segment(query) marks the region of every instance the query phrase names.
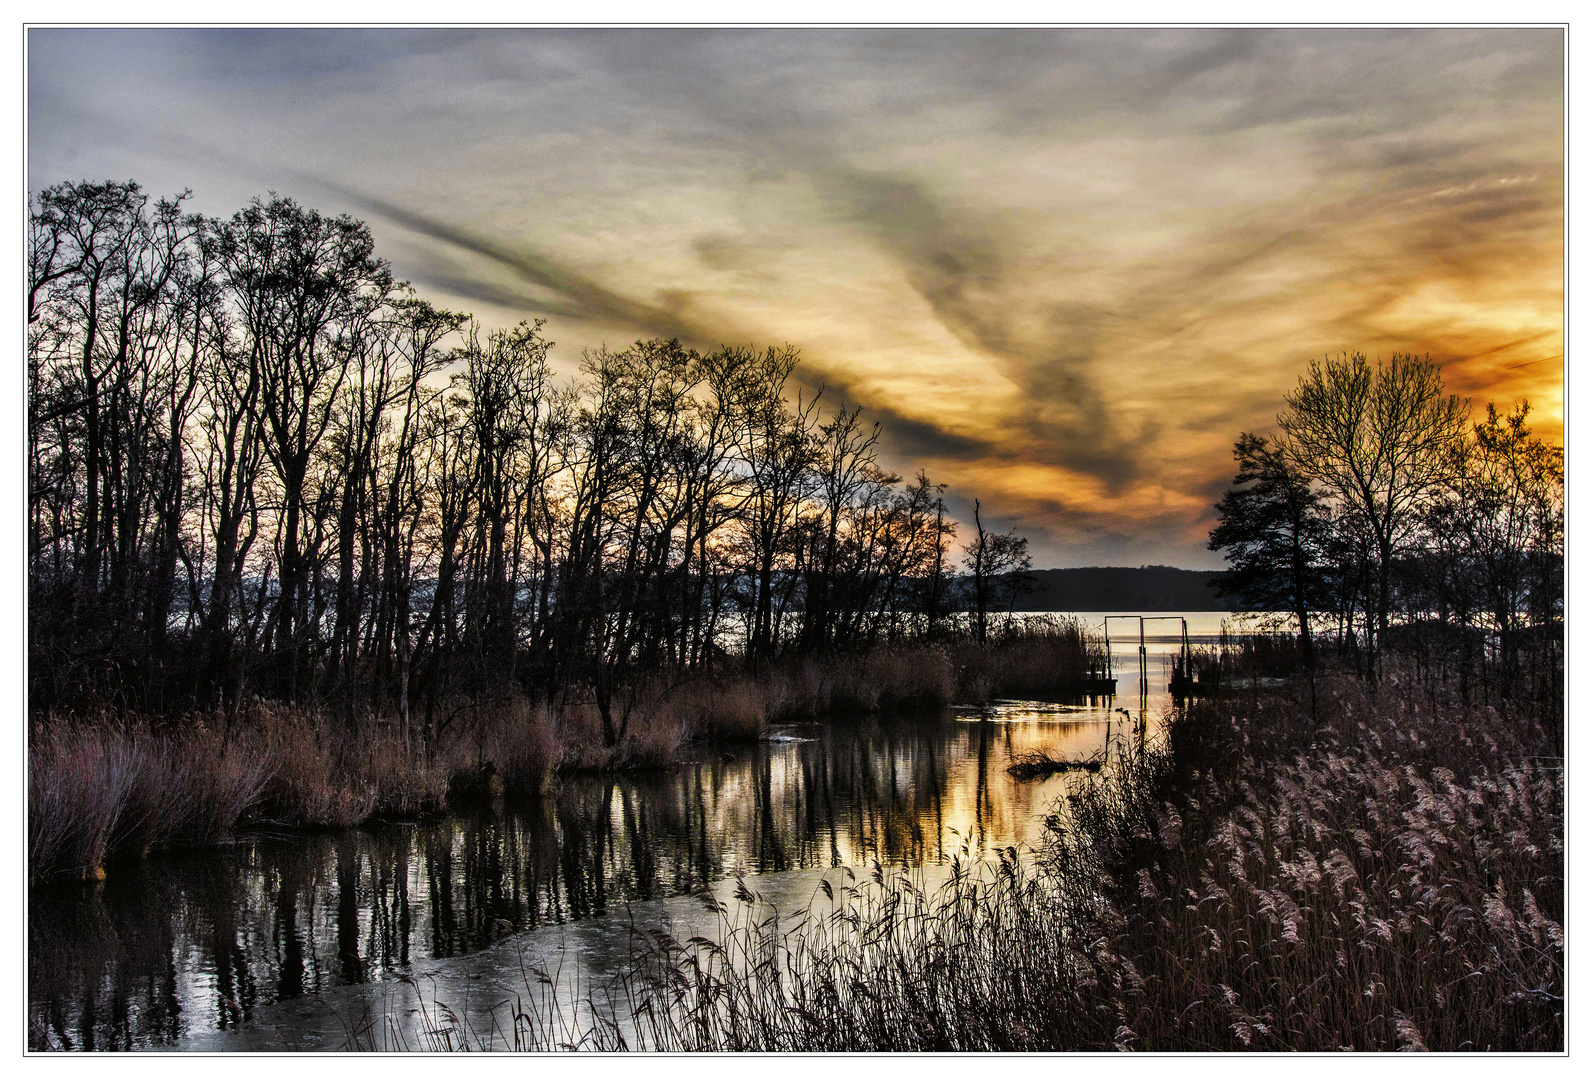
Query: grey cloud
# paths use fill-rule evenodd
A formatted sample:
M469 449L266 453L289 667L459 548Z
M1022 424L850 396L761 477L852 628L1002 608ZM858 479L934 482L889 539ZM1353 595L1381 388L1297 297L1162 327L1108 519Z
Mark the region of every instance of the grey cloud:
M699 343L705 339L699 328L687 324L669 310L630 299L560 265L537 252L491 240L472 231L383 199L322 180L323 186L339 192L352 203L412 231L486 258L514 272L526 282L552 291L564 300L559 314L578 320L600 320L634 327L651 334Z
M717 233L697 237L692 244L693 249L704 266L717 270L737 269L745 264L746 259L743 247L732 237Z
M479 275L459 270L446 270L424 264L413 276L414 283L438 289L465 300L483 303L511 310L533 311L540 315L563 317L569 314L569 306L560 300L547 298L545 294L537 295L526 289L517 289L484 279Z
M1091 375L1100 326L1114 320L1112 313L1087 305L1050 302L1040 312L1014 297L1011 287L1019 272L1015 259L1004 251L1002 239L1010 225L944 207L911 179L834 165L816 176L814 181L832 204L875 235L898 259L909 283L930 305L944 326L971 348L991 359L1028 394L1030 411L1025 421L1031 445L1029 461L1060 465L1095 476L1116 491L1142 473L1135 454L1142 451L1133 435L1108 422L1109 407Z

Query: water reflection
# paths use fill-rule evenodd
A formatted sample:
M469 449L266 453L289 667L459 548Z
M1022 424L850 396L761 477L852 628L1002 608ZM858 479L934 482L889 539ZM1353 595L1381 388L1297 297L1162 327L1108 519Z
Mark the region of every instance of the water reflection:
M30 1044L37 1049L150 1049L251 1024L263 1008L278 1020L299 1001L307 1017L332 989L388 980L424 961L474 954L506 938L543 928L599 921L623 905L689 895L734 876L855 867L939 866L964 850L971 856L1038 839L1045 814L1069 781L1063 776L1023 784L1005 771L1015 756L1032 749L1089 758L1114 738L1145 735L1132 719L1118 710L1124 699L1063 703L1007 702L984 708L786 727L764 744L710 752L661 776L567 778L549 797L431 821L305 837L253 837L218 851L163 856L116 869L102 885L34 890L29 901ZM1150 728L1169 703L1160 678L1145 711ZM1178 645L1175 635L1148 645L1159 668Z
M940 864L966 846L972 854L1033 838L1060 782L1020 785L1004 771L1013 754L1035 747L1091 752L1103 738L1100 717L1009 704L980 714L956 711L859 722L792 726L768 743L708 754L665 775L568 779L549 798L426 822L292 838L254 837L219 851L160 857L116 870L103 885L35 890L30 899L30 1040L35 1047L122 1049L167 1045L186 1034L247 1023L260 1004L320 994L331 987L387 979L419 960L463 955L528 929L605 916L616 903L688 895L733 875L843 866Z

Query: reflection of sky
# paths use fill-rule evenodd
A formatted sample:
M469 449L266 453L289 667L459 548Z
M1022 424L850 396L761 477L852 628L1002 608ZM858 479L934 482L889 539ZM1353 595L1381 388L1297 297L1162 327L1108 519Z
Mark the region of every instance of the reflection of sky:
M1018 782L1005 771L1017 753L1038 748L1088 758L1105 744L1104 714L1063 716L1019 703L1003 703L987 723L905 716L857 741L825 733L822 725L794 725L790 730L810 740L741 751L741 761L686 767L669 780L637 784L566 780L586 816L507 815L312 837L282 845L255 845L172 863L156 858L139 868L144 888L112 880L97 894L78 896L90 921L117 928L98 946L69 918L43 919L32 946L58 958L31 976L34 1016L60 1007L70 1025L84 1021L87 979L97 1025L115 1026L117 1002L133 1002L135 1037L149 1038L154 1005L174 998L176 1031L188 1038L235 1025L240 1012L252 1017L293 989L268 1015L311 1019L325 1012L314 1000L362 978L390 984L398 973L446 966L510 935L537 939L594 921L610 928L632 902L650 902L748 874L753 883L847 864L866 877L871 865L944 867L953 856L975 861L1002 847L1039 839L1040 821L1069 781ZM589 890L600 877L607 897L598 905ZM303 959L291 964L288 949L296 942ZM651 881L638 877L643 862L653 866ZM143 953L128 953L130 940L142 941ZM406 884L407 914L396 886Z
M1343 350L1430 352L1454 390L1481 400L1530 396L1541 434L1558 439L1562 426L1562 32L1558 30L1078 30L551 31L30 30L29 184L130 175L158 193L193 187L200 209L221 214L270 189L372 221L381 250L426 294L499 323L544 314L566 368L584 345L664 333L698 344L789 341L803 347L810 379L885 419L892 463L948 482L960 514L977 491L988 517L1023 526L1042 566L1154 562L1213 566L1203 542L1239 430L1265 429L1308 359Z
M555 798L507 813L250 844L121 868L99 889L61 892L34 903L33 1015L53 1000L71 1016L84 1007L83 978L95 984L98 1024L110 1024L114 996L140 1001L142 1032L166 1028L149 1018L168 996L176 999L178 1031L192 1037L236 1022L236 1006L254 1017L288 987L299 993L268 1012L312 1025L331 1021L312 997L334 995L351 979L384 980L423 968L464 971L450 956L470 956L506 936L539 941L594 920L607 930L572 929L574 938L613 951L613 924L631 902L652 902L746 874L757 890L784 888L836 864L866 875L872 864L942 868L953 858L987 858L999 848L1036 842L1069 777L1021 783L1006 771L1016 756L1034 749L1077 760L1134 742L1139 732L1117 708L1139 709L1135 686L1137 623L1113 621L1113 652L1124 696L1085 704L1008 701L932 714L783 725L769 744L697 749L700 760L653 777L565 778ZM1179 648L1179 621L1146 622L1152 686L1145 713L1151 738L1169 707L1164 662ZM1232 613L1188 613L1189 636L1196 644L1215 638ZM1106 613L1075 613L1086 627L1097 631ZM295 942L303 961L289 960Z

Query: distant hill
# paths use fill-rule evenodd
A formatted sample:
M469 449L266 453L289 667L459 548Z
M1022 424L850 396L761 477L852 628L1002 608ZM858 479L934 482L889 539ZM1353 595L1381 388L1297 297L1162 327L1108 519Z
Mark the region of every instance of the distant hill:
M1155 611L1216 611L1237 609L1234 602L1220 600L1210 582L1219 572L1186 570L1165 566L1140 567L1089 567L1030 571L1038 587L1035 592L1019 599L1015 609L1022 611L1097 611L1131 613Z

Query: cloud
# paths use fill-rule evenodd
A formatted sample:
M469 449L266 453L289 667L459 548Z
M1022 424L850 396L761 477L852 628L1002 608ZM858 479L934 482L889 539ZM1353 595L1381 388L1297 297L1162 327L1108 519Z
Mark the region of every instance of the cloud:
M1431 352L1454 390L1480 401L1532 397L1537 432L1555 438L1563 428L1563 32L1556 29L681 29L667 30L29 30L30 181L134 175L156 191L191 185L212 210L271 188L368 216L401 275L503 318L545 314L562 348L661 335L709 349L722 342L792 342L804 350L803 389L866 406L883 424L891 467L907 473L920 463L999 519L1032 533L1041 562L1212 562L1202 540L1239 431L1266 430L1308 359L1349 349Z
M1114 320L1112 313L1097 306L1047 298L1036 304L1014 297L1013 280L1024 272L1021 256L1006 244L1009 227L996 220L947 209L910 178L835 166L814 178L826 198L877 238L895 257L908 283L927 303L944 327L981 359L992 364L1018 385L1027 403L1015 420L1032 439L1031 460L1066 465L1120 487L1139 473L1127 437L1108 422L1109 407L1090 374L1102 326Z
M537 252L485 238L471 230L323 179L321 185L339 192L355 205L409 230L483 257L511 271L526 282L550 291L562 301L554 313L576 320L598 320L635 327L645 334L694 340L699 337L696 331L666 309L632 300L565 268Z

